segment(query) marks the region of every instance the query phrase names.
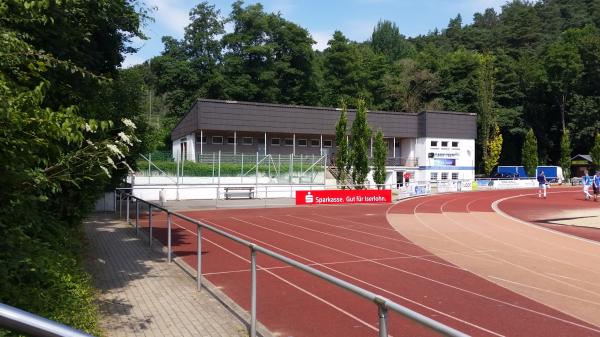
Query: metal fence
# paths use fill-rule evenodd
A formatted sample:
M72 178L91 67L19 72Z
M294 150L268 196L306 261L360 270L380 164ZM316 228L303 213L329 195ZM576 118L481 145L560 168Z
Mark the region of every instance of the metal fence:
M260 180L264 183L275 184L314 184L325 184L327 156L305 155L288 155L236 154L216 152L216 153L197 154L193 161L180 158L174 158L170 153L162 152L157 152L151 154L141 155L137 162L137 168L136 177L161 177L169 179L172 183L179 184L184 177L194 180L213 183L223 178L238 177L243 180L253 179Z
M196 226L197 243L196 252L196 277L197 289L201 291L202 283L202 243L203 231L207 230L248 248L251 275L250 286L250 316L249 335L253 337L257 336L257 298L256 294L257 282L256 274L257 268L257 254L260 253L275 259L288 265L350 292L371 302L376 306L379 325L378 329L380 337L388 336L388 311L391 310L424 326L443 335L448 336L464 337L469 336L461 332L394 302L382 296L359 287L294 260L248 241L235 236L217 228L192 218L169 210L161 206L136 197L116 189L115 200L125 200L126 208L126 222L131 224L130 213L131 204L135 205L135 218L134 225L138 234L140 220L140 203L148 206L148 222L149 244L152 248L153 237L152 210L157 209L167 214L167 261L171 262L173 257L172 248L172 223L174 218L180 219Z

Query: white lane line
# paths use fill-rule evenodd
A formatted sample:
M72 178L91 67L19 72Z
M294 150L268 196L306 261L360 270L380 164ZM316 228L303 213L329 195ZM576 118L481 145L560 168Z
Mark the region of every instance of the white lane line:
M514 196L507 197L497 200L492 203L492 209L497 213L507 218L520 223L536 229L545 231L556 234L556 235L568 237L572 239L578 240L595 245L600 245L600 242L580 237L570 234L546 228L542 226L532 224L528 222L512 216L506 213L499 208L500 203L509 199L517 198L522 196L531 195L535 195L535 193L530 194L525 194ZM548 192L551 193L567 193L565 192ZM575 193L574 191L571 193Z
M257 271L262 270L283 282L319 301L325 304L347 316L364 325L374 331L379 331L378 327L376 327L361 319L345 310L322 298L317 295L282 277L270 271L265 269L258 264L257 265ZM203 240L204 240L212 244L230 254L246 262L246 263L250 263L250 260L237 254L230 250L210 240L203 236ZM173 220L173 224L174 224L184 229L189 232L194 236L198 236L196 233L184 227L180 226Z
M546 289L541 288L533 286L519 282L506 279L490 275L488 277L499 281L512 284L517 285L521 287L532 289L537 291L546 293L566 298L589 304L600 307L600 303L568 295Z
M469 293L497 302L504 304L508 306L516 308L558 321L590 330L600 332L600 329L596 329L585 326L578 323L569 321L564 319L547 314L528 308L518 305L513 304L505 301L493 298L464 289L452 286L458 290L460 290ZM441 233L430 226L418 217L416 210L422 205L433 200L433 198L430 200L426 200L418 204L413 207L413 211L415 216L421 223L424 226L444 237L447 237L448 240L456 242L461 245L465 246L464 244ZM526 298L528 298L524 296L520 295ZM439 282L443 284L445 283Z
M413 242L409 240L403 240L389 237L359 230L347 228L342 226L333 225L329 223L309 218L305 218L292 215L284 215L288 217L293 217L298 219L305 220L319 224L339 229L357 232L361 234L368 235L387 240L395 241L396 242L407 243L420 249L424 249ZM449 254L453 255L458 253L454 251L445 250L441 248L437 248L436 250L444 253L444 255ZM477 252L474 251L470 251L463 254L462 255L468 256L475 259L479 259L479 257L471 255ZM325 233L327 232L322 232L306 227L298 225L294 226L309 230L316 231L320 233ZM426 259L426 261L431 262L440 263L442 262ZM335 237L342 238L346 238L333 234L329 234ZM439 257L439 253L435 255L431 255L431 257ZM486 258L484 261L488 261ZM462 267L457 269L463 269ZM453 265L451 266L458 267ZM395 231L395 229L394 232L399 233ZM447 264L441 263L445 265Z
M273 245L254 238L245 234L236 231L207 220L199 219L202 221L229 231L252 240L254 242L259 242L266 246L272 247L276 250L284 252L292 256L295 256L300 259L308 261L327 269L336 274L338 274L378 290L396 298L400 299L436 313L467 325L497 336L505 336L480 326L438 310L411 299L368 282L351 275L309 259L303 256L298 255ZM384 264L379 264L392 269L401 270L397 268L388 266ZM243 220L241 221L259 227L258 225ZM361 258L363 260L371 261L373 260Z
M552 273L545 273L552 276L566 279L577 282L587 284L594 286L599 286L599 284L597 283L587 281L579 279L556 274Z
M447 267L461 270L462 268L451 264L433 260L425 258L421 258L415 255L404 253L400 251L395 250L386 248L356 240L333 234L326 232L317 230L303 226L298 225L288 222L267 217L261 215L261 219L262 218L277 222L282 223L288 226L297 227L306 230L329 236L339 239L356 243L370 247L389 252L411 257L433 263L441 265ZM276 231L272 229L268 228L270 230L277 232L281 234L288 234L282 232ZM304 219L299 217L295 217L299 219ZM304 220L310 220L309 218Z
M394 257L371 259L360 259L343 261L327 262L323 262L307 263L305 264L312 267L315 266L321 266L338 265L358 263L364 262L379 261L389 261L406 259L410 259L413 257L407 257L403 256L401 257ZM204 273L202 275L213 275L232 274L236 273L249 272L251 269L241 269L237 270L231 270L218 272ZM263 269L273 270L286 269L290 269L295 267L289 266L278 266L274 267L263 267ZM284 251L276 247L258 240L256 242L260 242L264 245L268 245L280 250ZM244 235L240 233L235 231L234 231L230 231L239 235ZM289 254L296 255L286 250L285 252ZM435 255L429 255L432 256L437 256ZM250 239L256 240L252 238Z
M554 259L530 250L525 249L519 246L513 245L504 241L496 239L490 236L471 229L450 217L443 209L447 202L440 205L440 209L442 212L443 216L464 230L472 233L477 236L490 240L504 246L510 247L517 250L519 252L525 252L529 254L550 260L556 263L571 265L561 260ZM526 272L528 272L564 285L596 296L600 296L597 292L589 290L572 284L572 283L554 279L545 274L513 262L507 259L493 255L489 255L490 258L496 259ZM467 248L468 246L463 243L448 236L445 237ZM469 207L472 202L467 205L467 211Z
M554 244L553 242L545 240L540 239L530 235L525 235L522 233L514 230L506 229L505 227L497 225L493 222L480 216L477 211L472 212L470 211L471 214L485 222L501 230L510 234L517 235L525 238L528 240L534 240L541 243L546 244ZM582 269L581 267L562 260L556 259L536 253L535 251L527 250L519 246L510 245L520 250L526 251L532 254L542 256L549 259L553 259L554 261L563 264L565 264L578 269ZM576 253L582 255L588 256L597 257L597 255L589 254L582 252L578 250L566 247L561 247L561 249ZM600 272L592 269L583 269L585 271L589 271L600 274ZM516 218L512 218L508 215L507 219L515 221ZM529 223L528 224L537 228L543 228L540 226L533 225ZM468 210L472 201L467 206ZM524 194L527 195L536 195L534 194ZM517 221L517 223L522 223L521 221ZM504 200L508 198L506 198L499 200ZM495 240L495 241L502 242L502 241ZM552 232L558 232L557 230ZM502 216L499 212L498 214Z

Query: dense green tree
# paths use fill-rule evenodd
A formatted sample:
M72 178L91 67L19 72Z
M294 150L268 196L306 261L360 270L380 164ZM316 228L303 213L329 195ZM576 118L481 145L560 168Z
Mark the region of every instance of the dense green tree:
M532 129L529 129L526 136L525 141L522 148L522 160L521 162L527 172L528 176L535 176L535 171L539 163L538 158L538 145L537 140L534 133Z
M427 69L420 68L414 60L410 59L405 59L397 62L388 73L384 76L384 80L387 96L386 109L399 111L416 112L422 111L433 99L439 88L439 79L437 75L432 73Z
M370 42L371 46L375 52L385 55L390 62L405 58L412 58L416 53L415 49L400 32L396 24L390 21L386 20L384 21L379 21L373 31Z
M447 55L439 72L441 80L440 91L440 96L446 109L453 111L463 111L470 112L477 111L477 94L478 90L477 73L479 66L479 57L477 53L463 49L459 49Z
M478 115L479 129L479 139L481 143L482 151L482 164L484 168L484 173L489 175L493 167L497 165L500 153L495 146L490 146L490 142L494 139L501 139L498 128L497 119L495 111L494 93L495 89L495 77L496 71L494 65L494 57L488 54L480 55L480 66L477 73L478 83L478 101L479 111Z
M314 69L312 44L314 43L307 30L282 18L279 14L265 13L261 4L250 5L243 8L243 1L236 1L232 6L232 11L228 20L233 23L233 32L223 36L222 41L225 51L223 58L223 72L225 84L224 93L224 98L262 102L301 104L310 104L316 99Z
M338 179L338 185L342 184L342 188L345 188L345 184L349 176L351 166L349 145L348 142L347 117L347 107L345 102L342 102L340 116L336 126L336 148L337 152L335 155L335 163L338 173L337 181Z
M549 83L553 91L557 98L557 102L560 108L562 127L563 134L566 129L566 123L565 118L567 102L575 85L577 84L583 69L583 65L576 46L566 42L558 41L550 45L546 53L546 57L545 62L548 75Z
M379 129L376 134L374 142L373 169L373 179L378 189L383 189L385 184L386 176L386 168L387 148L386 144L384 140L383 132Z
M131 37L139 36L140 15L131 1L4 1L0 7L0 122L0 204L0 266L0 302L15 306L93 333L101 333L96 327L96 312L93 288L81 265L82 243L81 223L100 194L122 180L129 170L126 155L136 144L134 123L122 117L137 118L141 102L127 95L140 93L141 79L118 71L124 52L132 51L126 46Z
M600 170L600 133L597 133L594 139L593 147L590 150L590 154L592 158L592 163L596 171Z
M364 188L364 183L369 171L369 147L371 139L371 130L368 125L367 118L367 111L366 102L362 99L358 99L356 112L351 131L350 146L352 167L351 176L356 189L360 189Z
M571 162L572 152L570 138L570 134L567 128L563 134L561 138L561 152L560 165L563 171L564 178L567 180L570 178L571 168Z

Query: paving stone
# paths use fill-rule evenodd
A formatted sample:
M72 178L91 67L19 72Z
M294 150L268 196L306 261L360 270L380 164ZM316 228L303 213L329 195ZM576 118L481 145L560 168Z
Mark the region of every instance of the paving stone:
M119 221L107 214L95 214L85 221L85 226L89 247L87 266L100 293L99 300L102 316L101 325L107 336L153 336L204 336L208 337L227 336L247 336L246 328L243 322L226 308L207 291L197 292L195 281L174 263L168 264L162 251L149 249L147 239L136 238L134 229L123 221Z

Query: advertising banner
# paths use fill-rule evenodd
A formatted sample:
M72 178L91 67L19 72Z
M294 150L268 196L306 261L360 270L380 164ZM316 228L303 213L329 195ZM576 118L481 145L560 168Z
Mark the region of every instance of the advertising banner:
M388 189L386 190L324 190L302 191L296 191L296 205L310 205L333 204L357 204L380 203L392 203L392 191Z

